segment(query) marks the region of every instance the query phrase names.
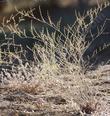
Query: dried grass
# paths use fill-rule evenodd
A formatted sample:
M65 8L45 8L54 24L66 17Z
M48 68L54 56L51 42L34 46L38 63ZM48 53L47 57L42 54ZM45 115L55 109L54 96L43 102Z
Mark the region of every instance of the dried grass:
M40 112L41 109L46 110L50 116L49 112L62 112L59 116L63 114L63 112L69 113L75 113L75 111L80 112L79 115L91 114L91 116L109 116L110 114L109 104L107 100L102 100L107 98L105 97L110 95L108 92L104 93L104 96L100 91L100 83L103 82L103 77L109 84L109 80L106 80L107 75L109 76L109 70L105 70L101 65L96 71L90 71L84 72L88 69L85 69L86 66L83 64L81 64L82 59L82 55L86 48L85 47L84 36L79 33L80 28L85 28L89 25L84 22L85 17L81 17L80 15L77 15L77 20L73 27L69 27L65 29L68 33L62 33L60 30L60 22L56 25L52 23L50 16L47 23L42 16L42 20L37 19L32 12L33 10L28 11L19 11L18 14L20 14L22 19L25 20L24 16L47 25L56 31L51 34L47 33L46 35L43 30L40 34L37 33L34 25L31 19L30 31L31 29L32 38L36 38L39 37L46 45L46 47L35 45L33 52L34 52L35 59L34 63L28 64L27 62L24 66L22 63L22 59L20 59L19 55L14 54L9 52L8 57L12 58L13 57L18 59L21 65L17 66L12 66L12 71L4 70L0 75L1 84L0 85L0 95L5 97L11 93L15 94L14 93L18 91L20 97L20 92L24 94L30 98L32 97L31 103L27 98L26 104L27 100L31 106L29 106L31 110L28 111L27 104L24 105L22 111L20 108L22 103L19 103L17 111L15 107L14 111L18 113L17 115L15 112L15 115L19 116L21 111L27 115L27 113L31 113L30 115L34 116L33 113ZM9 30L10 34L12 32L18 34L16 35L27 37L26 32L19 29L19 23L15 24L15 20L13 15L8 22L13 21L14 25L8 24L10 23L4 24L3 22L3 27L2 31L5 35L6 33L4 29ZM94 16L99 12L100 8L93 11L91 10L86 13L90 16L92 22ZM67 39L63 47L60 43L55 43L55 40L60 38L61 36ZM41 62L36 59L36 50L42 60ZM73 57L73 61L71 62L67 59L66 54L68 51L68 58ZM55 54L57 52L61 56L57 58L60 62L57 62L56 58ZM60 33L57 39L56 37L56 32ZM38 99L33 102L33 98ZM62 101L66 103L62 105ZM59 103L56 106L55 103L57 102ZM97 86L94 85L98 82ZM7 110L5 106L5 108L8 113L8 108ZM12 106L15 106L14 102ZM73 41L70 41L70 37L71 39ZM40 103L40 108L38 107ZM2 63L5 61L1 61ZM41 104L45 104L44 106Z

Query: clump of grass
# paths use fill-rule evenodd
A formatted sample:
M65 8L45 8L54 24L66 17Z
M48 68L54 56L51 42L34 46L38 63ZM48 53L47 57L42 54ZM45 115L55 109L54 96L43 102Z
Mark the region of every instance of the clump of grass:
M60 20L56 25L52 22L50 17L48 15L48 22L45 21L41 13L42 20L38 19L33 13L33 9L28 11L18 11L17 15L20 15L18 22L16 24L15 17L15 16L10 17L10 20L4 22L9 22L7 23L3 23L3 26L2 31L4 32L4 36L7 32L6 31L7 29L9 33L14 33L22 37L28 38L28 35L26 33L27 29L20 29L19 24L22 21L26 21L25 18L31 19L30 20L30 24L31 24L29 28L31 35L31 37L36 39L39 38L41 39L39 40L44 42L45 46L37 45L35 45L33 49L34 57L34 62L23 64L23 62L20 58L19 54L15 54L10 52L8 52L8 57L12 60L9 60L10 62L6 62L6 64L12 62L10 63L13 63L12 59L14 58L18 60L20 65L17 66L13 65L11 71L7 70L3 70L0 75L1 85L3 87L7 88L7 90L12 91L22 91L29 94L36 95L55 96L59 95L63 97L65 101L65 99L67 99L67 103L64 108L61 108L61 110L68 111L66 110L72 111L74 107L78 110L83 113L97 115L101 114L97 111L97 107L101 104L96 95L98 91L93 85L91 78L90 79L91 75L87 72L85 73L86 68L87 68L83 62L82 55L86 48L84 39L84 35L81 34L80 31L81 28L86 28L89 24L86 24L85 19L89 15L91 19L90 21L90 25L93 20L94 16L96 16L100 9L101 8L93 10L88 11L86 16L81 17L80 15L77 15L77 19L75 23L72 27L69 26L65 28L65 33L63 33L60 29ZM54 32L50 34L47 29L46 34L44 30L43 29L41 33L38 33L33 22L33 20L44 24L54 29ZM65 38L65 42L62 44L61 38ZM98 80L100 76L96 75L97 80ZM51 104L51 108L56 106L52 105ZM105 111L107 112L110 110L108 109ZM10 21L14 22L12 23L12 25ZM102 115L103 116L103 112L100 116ZM5 61L1 61L2 63ZM36 57L39 56L39 58Z

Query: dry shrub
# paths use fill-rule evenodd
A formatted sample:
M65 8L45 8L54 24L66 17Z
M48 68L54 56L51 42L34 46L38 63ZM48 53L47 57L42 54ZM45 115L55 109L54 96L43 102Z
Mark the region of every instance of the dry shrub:
M84 37L80 32L81 27L82 28L86 28L89 24L85 23L84 19L89 16L91 17L90 24L92 23L93 19L101 9L101 6L100 8L93 10L88 11L85 17L81 17L78 13L77 16L77 20L74 25L73 27L68 26L65 30L66 33L62 33L60 29L60 21L56 24L58 25L53 24L50 17L48 18L49 22L46 22L44 18L42 16L42 20L38 20L33 13L33 10L27 11L20 11L17 13L21 15L20 20L22 19L25 20L25 17L31 19L31 24L30 28L33 39L38 37L45 43L46 47L35 45L33 50L35 58L35 59L34 63L28 64L28 63L24 65L22 63L22 59L14 54L13 56L17 58L19 60L20 64L19 66L13 66L12 70L10 72L6 70L3 71L0 76L2 84L1 85L12 91L22 91L31 94L41 94L43 91L45 95L50 96L60 95L69 100L69 106L65 106L65 108L71 107L72 109L75 105L76 102L80 107L81 112L88 114L93 114L94 113L98 115L96 111L97 111L97 107L100 101L99 102L96 95L98 91L92 85L92 81L87 73L84 72L88 69L85 69L86 66L83 63L82 55L86 48L85 46ZM20 30L19 26L19 22L17 25L15 22L14 16L12 16L11 19L14 23L14 25L4 24L2 25L5 29L9 30L10 33L13 32L20 36L22 35L27 38L26 31L27 30ZM35 26L32 22L32 20L41 22L45 25L47 25L55 30L52 34L48 34L48 29L46 34L42 29L42 33L38 34L35 28ZM62 37L66 39L66 40L63 46L60 42L56 43L56 40L58 40ZM36 56L39 55L42 62L39 61ZM58 54L57 61L55 54L57 53ZM56 32L59 33L59 36L56 36ZM5 33L6 33L4 29L3 31ZM37 55L36 55L36 51L37 51ZM68 53L68 58L67 56ZM72 62L71 60L72 57Z

